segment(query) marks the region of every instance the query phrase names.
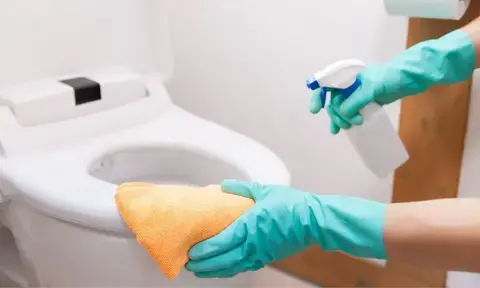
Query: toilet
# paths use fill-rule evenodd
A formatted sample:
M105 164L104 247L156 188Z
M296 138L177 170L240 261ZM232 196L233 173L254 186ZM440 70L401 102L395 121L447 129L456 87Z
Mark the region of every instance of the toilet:
M216 184L226 178L261 182L267 184L289 185L290 175L283 162L270 150L252 139L190 113L173 104L160 76L137 74L124 66L105 69L23 83L0 91L0 223L0 242L11 256L2 269L22 286L133 287L149 286L162 287L248 287L252 274L246 273L230 279L198 279L186 270L174 281L167 280L121 219L113 199L118 184L130 181L145 181L159 183L194 185Z

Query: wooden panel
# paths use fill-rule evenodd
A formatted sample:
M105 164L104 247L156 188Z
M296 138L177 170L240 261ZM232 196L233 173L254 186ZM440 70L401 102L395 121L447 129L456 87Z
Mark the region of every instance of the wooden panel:
M399 132L412 158L402 167L396 171L393 189L393 202L405 202L444 198L453 198L457 197L463 154L465 137L467 128L471 85L471 80L454 85L433 87L421 95L407 98L402 101ZM472 20L478 17L480 9L480 1L472 1L468 14L460 21L431 20L421 19L410 19L407 43L408 47L425 40L436 38L461 27ZM418 279L435 287L445 287L447 271L438 271L423 269L400 263L388 262L387 270Z
M420 95L402 100L399 133L411 156L410 160L402 167L397 170L394 179L393 202L406 202L432 199L456 197L458 188L468 116L471 80L456 85L435 87ZM388 262L386 268L339 253L328 253L315 247L287 260L271 265L285 272L314 283L329 287L445 287L446 272L421 269L400 263ZM469 11L462 21L455 21L420 19L410 19L407 46L426 40L439 37L462 26L480 14L480 1L473 1Z
M367 261L351 257L341 253L333 252L326 252L316 247L314 247L298 255L271 266L299 278L325 287L428 287L428 285L420 281L397 272L393 269L387 270L380 266Z

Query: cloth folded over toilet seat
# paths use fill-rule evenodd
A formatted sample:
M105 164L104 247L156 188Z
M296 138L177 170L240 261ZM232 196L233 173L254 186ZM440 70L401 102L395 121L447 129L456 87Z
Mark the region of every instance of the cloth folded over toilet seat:
M252 199L226 193L222 191L220 186L215 185L203 187L195 187L175 185L160 185L138 182L124 183L118 187L115 199L120 214L126 224L136 236L137 240L149 253L168 279L173 279L177 277L189 259L188 252L194 245L216 235L226 228L254 204Z

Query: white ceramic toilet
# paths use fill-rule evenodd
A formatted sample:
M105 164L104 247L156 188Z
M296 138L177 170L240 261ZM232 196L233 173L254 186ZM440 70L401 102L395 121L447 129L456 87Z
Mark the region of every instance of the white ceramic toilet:
M290 175L282 161L268 149L255 141L183 110L172 103L161 79L154 76L143 77L123 68L105 70L24 84L0 92L0 161L1 217L4 227L3 240L11 232L19 252L23 272L19 273L29 285L41 286L126 287L152 286L161 287L247 287L251 273L226 280L199 280L185 270L175 281L167 281L163 275L121 220L114 203L114 195L117 184L128 181L148 181L160 183L178 183L190 185L203 185L219 183L224 177L278 184L290 184ZM17 269L13 260L4 267Z

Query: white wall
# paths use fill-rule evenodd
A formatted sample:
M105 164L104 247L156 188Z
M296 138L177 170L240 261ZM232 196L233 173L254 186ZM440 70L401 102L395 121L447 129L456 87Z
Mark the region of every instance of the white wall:
M363 1L333 1L305 0L227 1L217 0L201 1L179 0L176 5L172 18L174 51L176 64L173 82L170 86L175 103L255 138L268 146L282 157L292 172L295 186L320 193L352 194L365 196L382 201L389 201L391 194L387 180L370 194L365 193L378 185L374 177L364 168L344 135L333 137L329 134L328 118L325 113L313 117L309 112L309 92L305 86L305 80L309 75L330 62L347 57L356 57L370 63L384 60L403 50L406 34L406 19L389 17L384 14L381 0L370 0L367 6ZM398 117L398 104L389 107L396 124Z
M364 168L352 149L345 135L333 136L329 134L329 123L326 115L311 116L308 111L309 92L305 86L305 80L310 74L326 64L342 58L356 57L370 63L386 60L405 48L406 28L406 18L386 16L381 0L360 1L356 0L328 1L324 0L261 0L228 1L220 0L197 1L189 0L176 0L176 6L172 15L173 37L176 64L174 77L170 87L174 101L189 110L246 134L264 143L281 156L292 172L294 186L315 192L354 195L386 202L391 200L391 179L379 182ZM480 109L471 109L471 123L465 153L464 169L460 195L476 196L478 183L476 175L480 169L480 132ZM449 287L478 287L480 282L475 275L456 274L450 276ZM277 286L293 286L283 278L266 272L259 275L259 287L268 283ZM388 107L392 119L398 123L399 102ZM480 107L480 102L474 99L471 107ZM480 94L479 87L474 95Z
M151 2L147 0L93 0L73 1L51 0L0 0L0 87L23 81L44 77L61 75L106 66L126 65L140 72L150 72L158 70L158 66L151 22Z

